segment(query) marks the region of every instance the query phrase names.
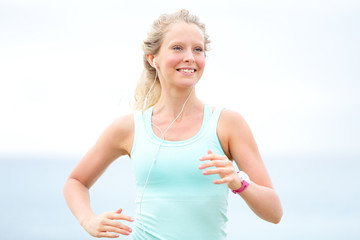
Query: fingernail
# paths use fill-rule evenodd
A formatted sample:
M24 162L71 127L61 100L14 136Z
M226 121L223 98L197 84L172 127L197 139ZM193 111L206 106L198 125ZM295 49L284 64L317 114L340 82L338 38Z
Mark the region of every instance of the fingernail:
M131 217L130 216L130 221L134 221L135 219Z
M207 171L203 171L204 176L206 173L207 175Z

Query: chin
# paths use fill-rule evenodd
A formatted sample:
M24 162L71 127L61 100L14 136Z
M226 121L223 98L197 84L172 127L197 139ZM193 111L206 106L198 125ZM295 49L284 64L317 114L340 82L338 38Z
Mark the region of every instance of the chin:
M184 88L190 88L196 85L199 80L197 79L188 79L186 80L182 80L178 85L179 87Z

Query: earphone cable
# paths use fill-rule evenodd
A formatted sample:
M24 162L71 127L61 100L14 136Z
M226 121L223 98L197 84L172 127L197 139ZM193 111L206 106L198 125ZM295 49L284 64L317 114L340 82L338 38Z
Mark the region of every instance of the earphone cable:
M190 97L193 90L194 86L193 86L187 98L184 103L180 112L177 116L170 124L165 130L163 133L160 128L154 124L152 123L151 124L157 128L160 132L162 134L161 137L161 141L159 144L155 154L150 168L145 182L140 200L139 213L140 216L142 216L142 204L143 198L145 191L146 187L148 183L149 178L157 157L162 144L165 140L165 135L170 128L181 115L183 112L184 108ZM142 230L144 234L146 234L144 228L143 222L141 220ZM149 120L152 122L151 119ZM151 90L150 88L149 92Z

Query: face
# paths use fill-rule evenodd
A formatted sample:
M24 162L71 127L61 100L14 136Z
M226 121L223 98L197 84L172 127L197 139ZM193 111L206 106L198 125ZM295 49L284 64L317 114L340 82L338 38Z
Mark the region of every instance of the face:
M204 37L200 28L194 24L182 23L175 23L170 25L168 30L164 37L163 42L158 53L156 56L156 63L160 80L163 87L172 86L187 88L196 84L201 77L205 66L205 54Z

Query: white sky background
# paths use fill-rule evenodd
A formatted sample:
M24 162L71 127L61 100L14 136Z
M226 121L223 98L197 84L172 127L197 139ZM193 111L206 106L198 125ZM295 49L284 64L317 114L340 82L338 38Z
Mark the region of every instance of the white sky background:
M128 112L127 101L131 99L136 82L142 71L142 56L141 45L152 22L161 14L187 8L205 23L212 42L212 49L209 53L205 72L197 88L197 92L204 102L223 106L240 112L247 120L253 131L261 152L267 154L360 154L360 97L360 59L359 55L360 31L360 2L335 0L277 1L123 1L37 1L1 0L0 5L0 153L13 154L83 154L90 148L104 128L118 116Z

